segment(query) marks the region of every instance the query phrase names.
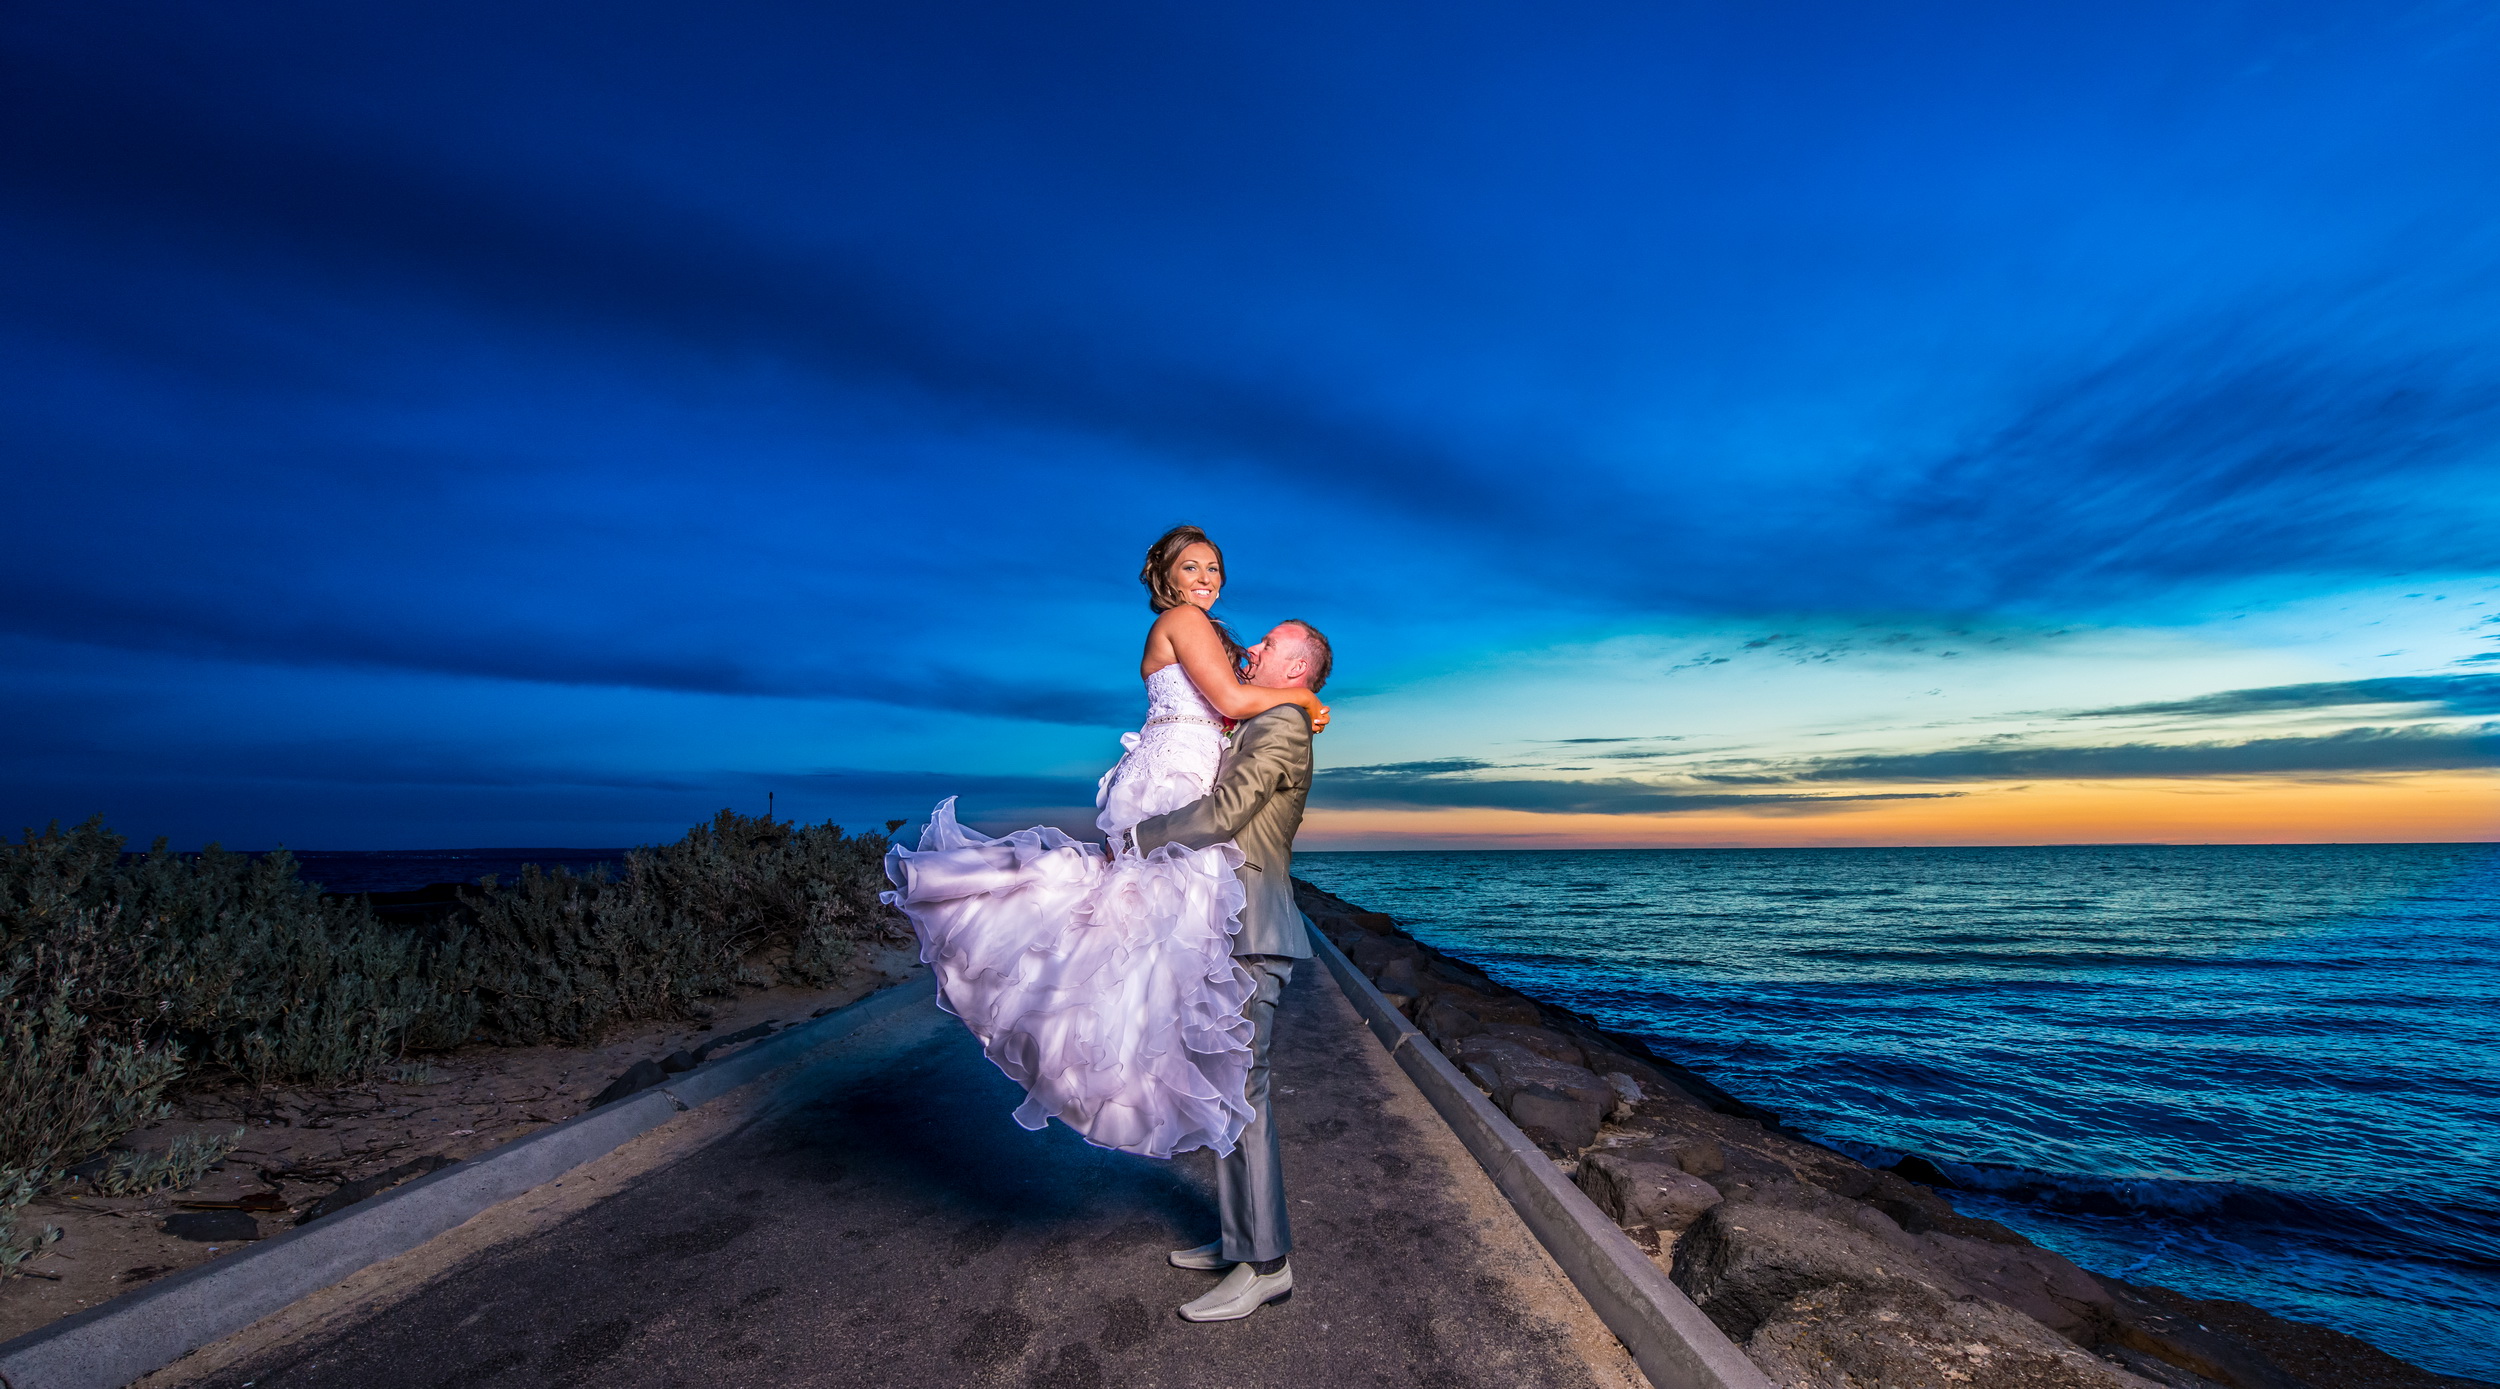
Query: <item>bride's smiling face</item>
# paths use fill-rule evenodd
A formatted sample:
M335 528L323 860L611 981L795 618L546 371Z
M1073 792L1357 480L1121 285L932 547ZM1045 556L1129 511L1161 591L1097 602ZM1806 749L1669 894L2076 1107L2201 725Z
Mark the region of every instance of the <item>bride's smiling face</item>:
M1187 602L1204 610L1210 610L1220 595L1223 582L1222 563L1213 547L1203 543L1192 543L1173 561L1170 573L1173 586Z

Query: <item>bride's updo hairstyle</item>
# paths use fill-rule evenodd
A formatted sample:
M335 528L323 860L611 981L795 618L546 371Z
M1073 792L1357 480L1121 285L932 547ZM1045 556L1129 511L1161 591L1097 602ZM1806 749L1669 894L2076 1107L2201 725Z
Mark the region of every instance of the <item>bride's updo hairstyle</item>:
M1193 544L1203 544L1214 550L1219 566L1223 563L1222 549L1198 526L1184 524L1172 527L1150 546L1139 575L1140 581L1149 591L1150 608L1157 614L1186 605L1187 601L1173 576L1173 569L1181 554ZM1237 676L1247 662L1247 652L1223 621L1209 614L1210 620L1228 652Z

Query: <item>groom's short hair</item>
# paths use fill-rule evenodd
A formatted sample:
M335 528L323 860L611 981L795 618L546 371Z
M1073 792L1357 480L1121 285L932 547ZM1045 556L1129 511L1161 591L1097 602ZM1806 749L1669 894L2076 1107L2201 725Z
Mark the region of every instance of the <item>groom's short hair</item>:
M1321 690L1330 674L1333 662L1333 650L1328 640L1313 624L1297 619L1289 619L1283 624L1300 628L1309 649L1308 666L1305 682L1306 687L1315 693Z

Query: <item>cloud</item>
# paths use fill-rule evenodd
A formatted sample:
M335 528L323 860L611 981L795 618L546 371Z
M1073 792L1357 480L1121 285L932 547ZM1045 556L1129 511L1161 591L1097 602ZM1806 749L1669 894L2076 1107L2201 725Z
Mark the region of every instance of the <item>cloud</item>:
M1697 774L1696 780L1729 785L1918 781L1993 782L2029 779L2178 778L2427 771L2500 767L2500 723L2463 731L2437 728L2359 728L2328 735L2185 744L2134 743L2078 747L2011 746L2000 742L1920 753L1872 754L1774 764L1752 773Z
M853 634L854 651L792 653L788 641L756 638L724 651L717 633L672 631L678 642L662 646L638 631L586 639L583 633L540 633L511 629L493 634L433 629L421 618L399 623L353 622L250 608L147 611L93 595L62 594L54 601L12 606L0 615L0 633L80 646L285 666L383 670L554 685L737 696L851 700L909 708L1088 727L1133 727L1139 703L1135 689L1061 684L1038 678L1014 679L951 667L918 667L877 651L870 634Z
M1556 814L1651 815L1710 810L1798 813L1870 801L1950 798L1960 793L1902 793L1843 795L1790 793L1748 794L1680 790L1620 779L1586 781L1488 778L1471 775L1492 765L1476 759L1453 758L1325 770L1315 777L1313 800L1334 808L1490 808Z
M1278 379L1270 365L1187 351L1199 338L1142 341L1080 331L1039 348L1006 300L1017 278L1011 268L942 253L913 237L874 247L780 246L758 230L776 219L737 220L620 179L605 183L435 147L422 131L365 131L355 148L223 94L61 61L0 53L0 87L17 113L38 113L0 163L0 183L68 229L182 227L182 253L222 256L221 273L248 282L327 280L378 300L397 287L509 320L718 355L755 355L840 379L911 386L959 407L1144 445L1168 457L1221 457L1229 468L1265 468L1449 517L1495 517L1515 503L1514 493L1431 433L1349 404L1348 393ZM97 291L82 283L76 295L44 304L47 329L71 335L110 325L98 346L119 353L151 349L186 373L231 380L240 343L169 331L143 313L98 312ZM291 374L333 378L319 356L278 349L261 336L247 350ZM147 259L123 243L108 284Z
M2067 377L2043 379L2006 423L1897 481L1875 481L1883 516L1864 525L1894 539L1922 584L1971 609L2232 576L2380 569L2481 571L2493 550L2497 513L2471 479L2500 433L2500 376L2475 358L2354 338L2340 319L2366 310L2360 294L2352 302L2310 311L2248 305L2215 326L2175 330Z
M2383 678L2357 681L2312 683L2226 691L2184 700L2132 705L2085 711L2068 717L2080 718L2165 715L2199 717L2222 717L2289 710L2384 704L2418 704L2435 706L2450 714L2469 716L2500 714L2500 676L2463 675Z

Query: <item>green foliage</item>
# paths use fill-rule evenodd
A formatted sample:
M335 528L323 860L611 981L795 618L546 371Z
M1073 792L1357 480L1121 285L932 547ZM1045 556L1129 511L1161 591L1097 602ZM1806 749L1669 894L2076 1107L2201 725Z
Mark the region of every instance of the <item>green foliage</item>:
M541 874L533 865L509 888L486 878L482 891L465 896L474 916L474 989L480 1005L480 1028L486 1039L513 1045L546 1041L587 1042L612 1023L683 1015L700 996L724 991L730 979L701 939L671 936L628 883L599 872Z
M15 1276L18 1266L61 1237L60 1228L37 1224L29 1225L23 1219L23 1208L38 1192L39 1186L31 1177L21 1173L12 1175L0 1170L0 1278Z
M41 1247L47 1237L16 1220L22 1205L70 1166L165 1112L161 1094L190 1064L221 1067L257 1084L424 1076L400 1058L481 1038L508 1043L586 1042L620 1022L685 1016L739 984L830 983L865 942L896 931L899 918L876 902L886 839L723 812L673 845L633 851L621 877L527 870L509 886L490 878L462 896L467 923L429 933L380 923L361 899L325 898L287 854L171 853L163 842L135 859L100 819L0 844L0 1277ZM118 1156L101 1179L108 1188L136 1190L192 1180L226 1150L194 1141L160 1157Z
M182 1135L175 1138L165 1153L116 1152L94 1183L107 1196L140 1196L160 1190L188 1188L239 1145L247 1131L239 1127L230 1135Z
M876 834L849 835L835 825L803 826L724 810L673 844L631 852L622 878L529 868L509 887L487 880L465 899L474 919L467 941L481 1032L503 1042L584 1041L617 1022L686 1016L705 998L741 985L829 983L866 943L896 929L897 917L877 901L887 840Z

